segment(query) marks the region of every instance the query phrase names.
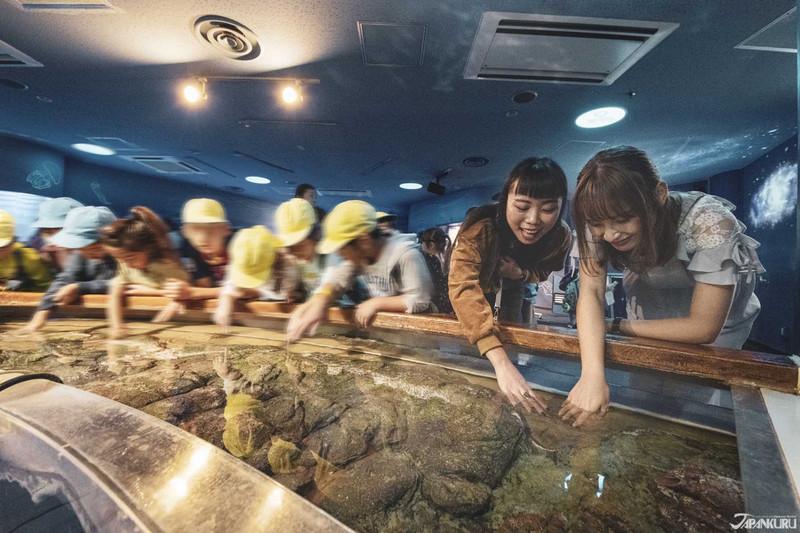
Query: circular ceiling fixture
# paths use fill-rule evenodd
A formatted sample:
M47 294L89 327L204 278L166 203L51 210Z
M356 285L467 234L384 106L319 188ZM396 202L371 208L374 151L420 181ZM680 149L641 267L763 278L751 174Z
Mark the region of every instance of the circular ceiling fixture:
M261 51L257 36L248 28L237 21L219 15L207 15L197 19L194 24L195 35L200 40L229 58L242 61L252 60L258 57Z
M109 148L102 146L93 144L85 143L77 143L70 146L76 150L94 155L109 156L117 154L115 151Z
M423 188L422 184L413 182L408 182L406 183L402 183L398 186L402 189L409 190L417 190Z
M533 101L538 97L538 93L531 90L527 90L516 93L512 98L512 101L517 104L525 104L529 103Z
M622 120L626 115L626 110L620 107L603 107L588 111L580 115L575 121L576 125L582 128L597 128L609 126Z
M245 180L251 183L258 184L268 184L272 181L268 178L257 176L249 176L245 178Z
M12 89L19 90L28 90L29 86L26 84L12 79L4 78L0 78L0 86Z
M474 168L486 166L489 162L488 158L480 156L474 156L465 158L462 162L464 166Z

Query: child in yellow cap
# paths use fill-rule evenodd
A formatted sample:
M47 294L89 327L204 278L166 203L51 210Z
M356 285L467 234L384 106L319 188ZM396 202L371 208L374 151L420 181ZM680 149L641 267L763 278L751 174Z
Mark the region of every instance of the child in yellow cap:
M222 290L214 316L214 322L223 326L229 326L235 302L239 299L252 299L261 297L264 289L268 287L270 281L278 243L275 238L267 228L261 225L239 230L232 240L229 249L230 261L228 268L227 277Z
M377 226L386 233L390 233L398 231L394 228L394 224L398 218L397 215L382 211L376 212Z
M352 287L357 277L361 278L369 290L369 298L357 305L355 318L360 327L367 327L372 321L376 313L381 311L415 313L429 311L433 288L429 272L418 246L405 235L398 233L387 234L377 227L377 218L375 210L370 204L359 200L352 200L338 204L324 221L324 237L316 249L323 254L336 252L344 259L343 263L326 268L320 284L320 288L309 301L294 312L287 327L287 341L291 342L307 334L312 334L327 315L327 309L336 298Z
M15 239L15 221L12 215L4 210L0 210L0 290L8 290L38 292L45 292L52 278L51 271L34 248L27 247Z
M173 246L178 252L182 265L190 276L190 281L170 282L165 287L165 296L177 300L218 298L220 292L229 258L227 250L232 236L231 229L224 208L220 202L209 198L194 198L184 204L181 215L181 231L179 236L173 240Z
M161 218L148 208L141 206L131 208L131 216L115 221L101 230L101 242L118 263L117 275L110 283L107 313L110 324L110 337L115 338L123 337L126 333L123 318L123 300L125 295L146 295L163 296L167 282L188 280L188 276L181 266L176 253L171 246L168 235L168 228Z
M302 302L315 291L319 284L323 257L316 253L316 247L321 237L321 231L313 205L302 198L295 198L281 204L275 212L274 219L278 239L282 246L277 255L272 289L275 299L291 302Z

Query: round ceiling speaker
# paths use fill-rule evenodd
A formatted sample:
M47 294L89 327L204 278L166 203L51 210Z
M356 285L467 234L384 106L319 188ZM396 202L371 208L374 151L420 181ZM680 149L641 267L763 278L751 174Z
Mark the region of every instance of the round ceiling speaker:
M229 58L242 61L252 60L258 57L261 51L257 36L248 28L236 21L225 17L214 15L207 15L197 19L194 24L195 34L199 40L205 43Z
M533 101L538 97L538 93L532 90L528 90L517 93L512 97L512 101L517 104L525 104L529 103Z
M464 166L474 168L486 166L489 162L488 158L483 157L479 156L475 156L471 157L465 158L462 162Z

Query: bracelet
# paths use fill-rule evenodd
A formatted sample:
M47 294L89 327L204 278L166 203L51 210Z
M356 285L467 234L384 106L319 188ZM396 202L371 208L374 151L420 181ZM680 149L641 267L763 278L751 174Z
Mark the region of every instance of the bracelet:
M610 333L617 334L621 334L620 326L622 319L621 317L615 317L612 322Z

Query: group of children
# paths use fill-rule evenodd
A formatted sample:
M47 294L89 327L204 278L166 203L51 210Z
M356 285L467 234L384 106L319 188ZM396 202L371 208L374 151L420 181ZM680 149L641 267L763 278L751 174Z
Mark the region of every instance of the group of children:
M117 219L104 207L86 207L64 197L43 203L37 224L42 243L40 253L14 241L13 218L0 210L0 280L10 289L48 290L26 330L40 329L54 305L70 303L82 294L109 293L108 314L112 337L124 336L123 299L126 295L160 295L170 302L155 320L169 320L192 299L218 298L214 322L228 325L237 299L279 300L299 303L287 324L288 342L314 333L334 303L348 300L356 305L355 320L366 328L380 311L415 313L454 311L466 336L494 365L499 387L511 403L542 412L544 407L507 355L500 338L492 300L561 270L577 236L581 285L575 306L583 372L559 414L579 425L592 413L605 411L609 401L604 372L604 339L607 332L673 341L741 348L761 307L754 293L756 275L764 271L756 255L757 242L745 235L745 226L734 217L730 202L702 193L670 193L645 152L625 145L597 153L580 172L571 211L575 232L563 220L567 202L567 179L559 165L549 158L529 158L516 165L506 180L497 202L469 210L451 250L443 230L432 229L415 238L386 226L392 215L377 212L369 203L353 199L339 204L320 223L313 188L276 208L273 233L262 225L233 232L221 205L212 199L192 199L183 206L181 233L172 235L160 217L145 207L134 207L126 218ZM629 318L605 320L607 265L623 271ZM519 306L518 299L503 296L502 306ZM59 259L59 248L74 252ZM51 271L61 269L51 284Z
M303 304L294 315L288 338L295 339L309 330L308 325L296 330L295 324L318 323L330 305L344 297L356 305L356 319L366 327L379 311L421 312L431 310L432 282L423 255L413 239L388 227L379 228L379 216L371 205L362 201L342 202L325 219L323 229L314 206L304 198L295 198L279 205L274 214L274 234L262 224L233 232L222 204L209 198L190 199L182 208L180 232L172 232L161 218L147 207L135 206L126 217L117 219L107 207L83 206L70 198L56 198L41 203L37 237L54 250L68 252L62 269L47 261L45 254L14 240L14 220L7 211L0 214L0 273L5 289L46 292L37 310L23 332L34 332L44 325L54 307L73 303L83 294L109 294L107 310L111 338L125 337L124 300L126 296L162 296L169 301L153 320L162 323L185 311L187 301L206 299L218 299L213 321L224 326L229 325L237 300L269 300Z

